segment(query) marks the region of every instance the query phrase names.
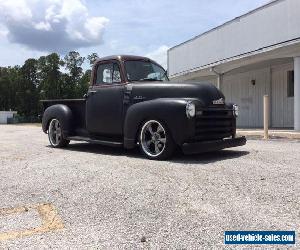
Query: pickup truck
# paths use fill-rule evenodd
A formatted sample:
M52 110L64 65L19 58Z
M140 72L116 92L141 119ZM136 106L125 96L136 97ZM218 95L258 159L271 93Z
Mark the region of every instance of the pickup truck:
M238 105L226 103L224 95L213 84L193 83L178 83L169 81L166 71L159 64L148 58L136 56L121 55L105 57L96 61L93 67L89 89L82 99L48 100L42 100L43 105L42 130L47 133L51 145L56 148L68 146L70 140L91 142L109 146L118 146L130 149L138 146L143 154L148 158L162 160L170 158L178 147L186 154L194 154L217 150L244 145L246 141L245 137L236 137L236 119L238 115Z

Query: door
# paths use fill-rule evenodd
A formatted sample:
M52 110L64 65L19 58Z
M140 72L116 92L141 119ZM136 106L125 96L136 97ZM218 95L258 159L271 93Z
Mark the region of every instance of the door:
M124 85L121 78L120 66L117 61L110 61L108 62L102 62L96 66L95 71L94 82L87 95L86 108L86 117L87 131L92 134L107 136L115 136L122 135L123 127L123 107Z
M272 68L272 127L277 128L292 128L294 123L294 100L293 90L294 86L293 77L294 73L292 64L288 64L284 65L277 66Z
M260 69L252 69L254 70L229 75L225 75L223 79L222 90L226 98L227 102L235 103L239 105L240 113L239 117L237 119L237 126L241 128L256 128L263 127L263 96L269 92L270 80L270 68L262 68Z

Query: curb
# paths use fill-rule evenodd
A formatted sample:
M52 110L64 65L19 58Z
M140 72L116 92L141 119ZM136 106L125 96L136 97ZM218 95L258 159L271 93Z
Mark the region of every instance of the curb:
M269 135L270 139L289 139L300 140L300 134L299 132L281 131L271 131L273 130L269 131ZM239 131L238 129L237 133L238 135L245 136L248 138L254 138L263 139L264 135L264 132L262 131Z

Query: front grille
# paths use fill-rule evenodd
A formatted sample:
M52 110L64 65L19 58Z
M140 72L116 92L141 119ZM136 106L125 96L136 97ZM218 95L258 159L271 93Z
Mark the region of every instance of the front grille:
M202 115L196 116L195 129L195 135L193 139L197 141L212 140L216 140L225 138L233 135L235 127L235 118L233 114L232 110L224 109L218 109L213 108L207 109L202 111Z

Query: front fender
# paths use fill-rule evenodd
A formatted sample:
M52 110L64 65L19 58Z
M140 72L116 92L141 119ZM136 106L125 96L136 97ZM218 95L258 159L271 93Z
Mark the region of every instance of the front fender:
M167 126L170 131L175 143L181 145L186 138L193 132L193 126L192 119L188 119L186 115L186 106L187 100L181 99L162 98L160 99L150 100L134 104L128 108L125 119L124 126L124 148L131 148L135 147L137 140L137 136L140 128L143 123L147 120L153 119L158 120L162 122Z
M42 131L46 133L48 129L51 119L56 118L60 121L62 129L62 131L65 136L69 134L71 132L72 116L72 112L70 108L66 105L62 104L57 104L52 106L51 106L46 109L43 115L42 122Z

